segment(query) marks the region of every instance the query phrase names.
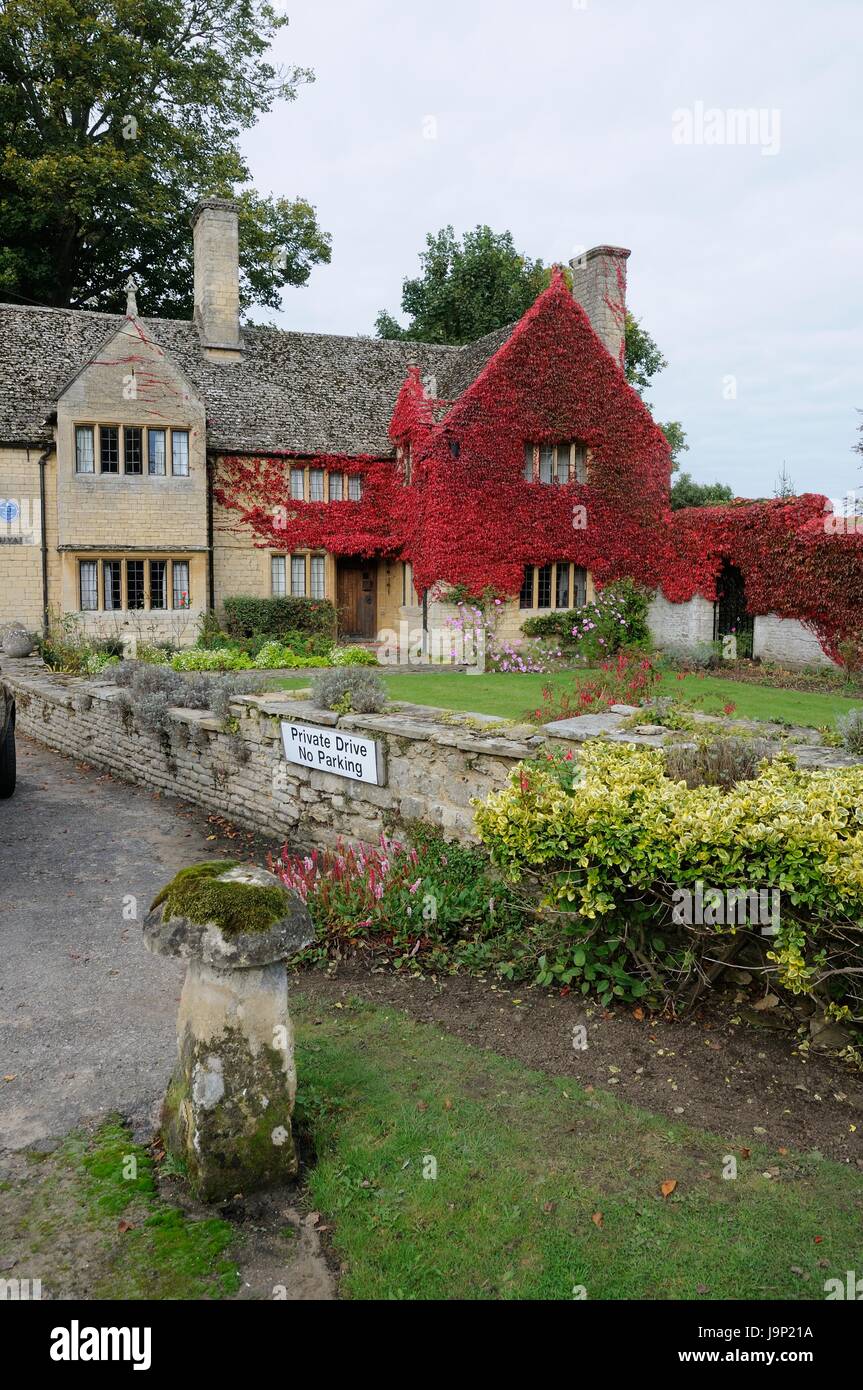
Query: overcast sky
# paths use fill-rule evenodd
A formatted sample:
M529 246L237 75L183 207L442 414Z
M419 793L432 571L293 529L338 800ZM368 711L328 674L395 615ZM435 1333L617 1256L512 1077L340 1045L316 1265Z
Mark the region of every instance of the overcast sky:
M278 38L277 57L314 68L317 81L270 115L243 140L259 190L309 198L333 240L333 264L313 269L308 287L285 291L281 326L323 332L372 334L378 309L400 310L401 279L416 272L425 234L451 222L458 233L479 223L510 230L520 251L546 261L567 260L579 248L606 242L630 247L628 304L652 334L670 363L651 391L657 419L680 418L690 443L682 465L700 481L725 480L741 495L772 495L783 462L798 491L822 491L835 498L863 484L855 442L863 403L861 101L862 0L534 0L527 5L511 0L279 0L291 24ZM728 112L757 110L759 126L745 139Z

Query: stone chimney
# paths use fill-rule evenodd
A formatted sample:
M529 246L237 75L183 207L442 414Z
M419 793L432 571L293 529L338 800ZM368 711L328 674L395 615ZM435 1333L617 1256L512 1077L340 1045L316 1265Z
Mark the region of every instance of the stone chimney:
M585 310L596 334L614 359L623 367L626 302L626 264L631 251L623 248L603 245L591 249L569 261L573 277L573 297Z
M242 350L239 320L238 209L234 201L209 197L198 204L192 219L194 246L194 318L206 356L215 360L238 361Z

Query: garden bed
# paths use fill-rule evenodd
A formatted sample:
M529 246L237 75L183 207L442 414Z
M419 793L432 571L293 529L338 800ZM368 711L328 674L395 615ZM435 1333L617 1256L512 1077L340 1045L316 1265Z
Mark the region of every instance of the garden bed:
M730 1143L751 1146L761 1143L812 1150L863 1170L863 1075L833 1056L797 1048L787 1015L752 1011L758 993L733 986L709 998L682 1022L649 1015L638 1019L628 1007L605 1011L589 1001L528 985L515 988L494 980L465 977L422 978L405 974L375 973L356 965L344 964L332 975L305 970L295 975L295 987L318 1013L360 999L381 1008L396 1008L422 1024L432 1024L479 1048L487 1048L537 1070L569 1078L676 1121L711 1130ZM587 1050L573 1048L573 1026L587 1025Z

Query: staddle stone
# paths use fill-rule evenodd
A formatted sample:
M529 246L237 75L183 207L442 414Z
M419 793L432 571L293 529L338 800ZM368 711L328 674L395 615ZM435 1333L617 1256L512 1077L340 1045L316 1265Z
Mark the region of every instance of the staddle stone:
M149 950L189 961L177 1019L178 1062L163 1104L162 1127L165 1148L185 1165L192 1188L202 1199L211 1200L288 1181L296 1175L298 1162L291 1121L296 1090L292 1024L289 1016L286 961L315 939L309 912L299 896L262 868L223 861L196 865L181 871L157 896L144 923L144 938Z

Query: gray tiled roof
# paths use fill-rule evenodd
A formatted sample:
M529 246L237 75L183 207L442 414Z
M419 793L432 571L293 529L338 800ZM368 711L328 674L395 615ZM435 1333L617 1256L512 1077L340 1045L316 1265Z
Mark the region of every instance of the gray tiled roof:
M302 453L390 454L388 426L400 387L412 362L435 379L437 394L452 400L462 392L512 329L502 330L463 348L409 342L291 332L260 326L244 327L244 357L238 365L223 365L203 358L195 325L185 320L142 319L145 328L186 375L206 406L210 447L236 451L279 450ZM83 311L0 304L0 443L50 444L53 432L45 422L64 386L122 323L122 316Z

